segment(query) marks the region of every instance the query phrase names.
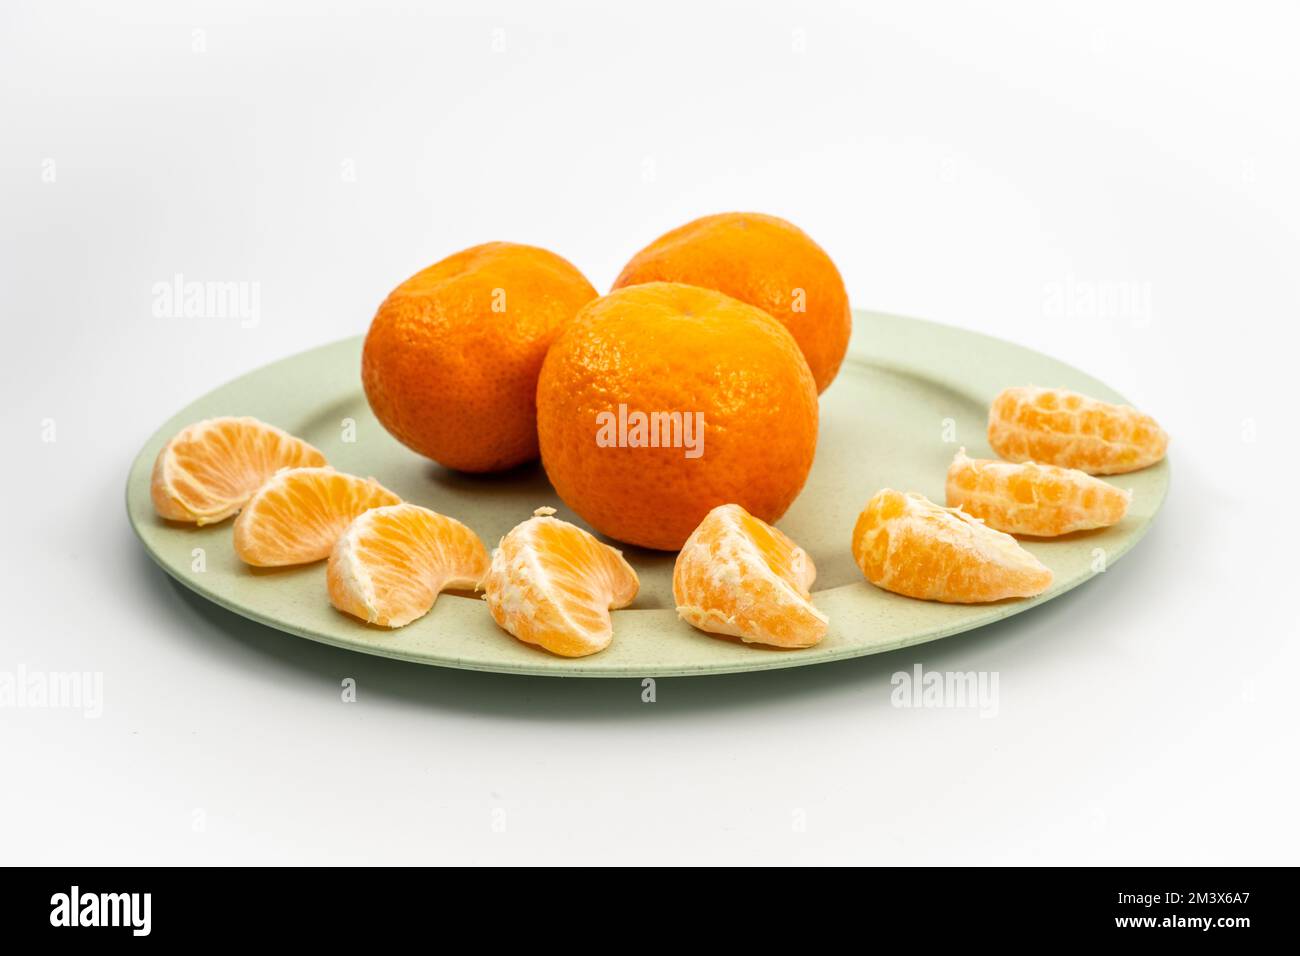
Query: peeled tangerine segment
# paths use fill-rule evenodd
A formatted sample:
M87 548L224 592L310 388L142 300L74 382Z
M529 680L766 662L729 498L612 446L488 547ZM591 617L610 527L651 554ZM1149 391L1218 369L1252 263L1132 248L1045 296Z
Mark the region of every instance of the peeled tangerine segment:
M275 427L250 417L226 417L203 420L185 427L166 444L155 461L151 481L151 496L157 513L164 518L203 525L219 522L238 512L264 482L282 468L326 466L325 456L311 445Z
M939 507L920 495L887 489L875 493L861 513L852 534L853 556L867 579L878 587L914 598L952 603L978 603L1039 594L1050 586L1053 574L1011 536L992 529L959 510Z
M990 527L1007 533L1040 536L1054 536L1113 525L1124 518L1131 500L1131 492L1111 485L1082 471L1054 466L968 458L963 447L948 468L946 491L947 504L983 521Z
M473 590L487 572L491 560L479 536L461 522L416 505L404 503L371 509L358 516L336 542L327 566L327 582L331 603L340 610L377 625L394 628L403 626L428 613L443 589Z
M553 510L544 508L512 530L499 542L483 585L489 610L497 624L520 640L565 657L581 657L601 651L613 641L610 610L625 607L634 600L640 585L636 574L617 549L609 547L584 530L550 516Z
M1029 386L1004 389L991 404L988 423L988 441L1001 458L1016 462L1032 461L1081 470L1093 475L1120 474L1147 467L1164 459L1169 437L1152 418L1127 405L1110 404L1064 389L1047 389Z
M278 472L255 493L241 512L234 526L234 546L237 555L247 564L264 567L292 565L318 561L328 557L337 541L356 517L370 509L400 503L401 499L372 479L361 478L326 467L287 469Z
M684 544L674 567L673 591L679 617L702 631L738 637L745 642L792 648L816 645L827 633L828 618L812 604L810 590L817 574L812 559L785 534L750 514L739 505L727 503L710 511Z

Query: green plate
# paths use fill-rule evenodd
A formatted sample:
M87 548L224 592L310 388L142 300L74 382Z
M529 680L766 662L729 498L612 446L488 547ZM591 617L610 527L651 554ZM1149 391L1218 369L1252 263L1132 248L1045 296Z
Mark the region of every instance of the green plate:
M168 524L154 514L149 495L150 468L161 447L180 427L207 417L251 414L316 445L337 469L376 478L405 499L460 519L478 532L489 547L541 505L554 506L561 518L585 524L558 500L538 465L487 478L450 472L417 456L389 436L371 414L359 384L360 337L324 346L259 369L209 393L168 420L140 451L127 480L127 508L133 528L153 559L187 588L239 614L285 632L347 649L415 662L486 671L556 676L657 677L754 671L819 663L887 651L957 634L1027 610L1083 583L1128 551L1143 535L1166 498L1168 463L1110 480L1135 492L1130 514L1114 528L1025 543L1055 574L1055 585L1039 598L970 606L921 602L882 591L865 582L850 553L851 527L868 498L882 486L914 491L942 503L947 465L961 444L972 456L992 457L985 435L987 404L1005 386L1028 384L1071 388L1105 400L1124 401L1108 386L1054 359L984 335L908 318L856 311L853 344L835 383L821 398L821 438L807 487L778 525L813 556L818 572L814 601L830 618L829 634L817 647L799 650L765 649L707 635L677 620L670 593L674 555L622 547L641 578L641 592L631 608L614 612L614 642L606 651L578 660L563 659L522 643L496 627L480 599L444 593L427 616L398 631L371 627L333 609L327 598L324 563L276 571L255 571L239 562L232 549L231 521L200 529Z

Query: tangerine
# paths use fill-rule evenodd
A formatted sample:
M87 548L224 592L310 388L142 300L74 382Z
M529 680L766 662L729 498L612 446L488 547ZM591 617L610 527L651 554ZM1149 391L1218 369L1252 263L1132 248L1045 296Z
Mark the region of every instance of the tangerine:
M552 252L532 246L495 242L466 249L436 263L402 283L384 300L371 324L362 353L362 382L374 415L394 437L417 452L449 468L469 472L499 471L536 459L538 452L535 399L538 373L551 340L585 303L596 297L596 291L572 264Z
M833 382L846 352L852 327L850 306L843 280L831 257L803 231L784 219L764 214L732 212L702 217L668 232L641 250L627 263L612 287L616 290L627 286L659 281L682 283L716 290L771 314L792 333L811 369L820 394Z
M544 467L558 495L598 531L621 541L662 550L677 550L713 507L734 502L766 522L778 520L801 490L812 464L817 440L818 408L815 382L790 332L761 310L713 290L672 283L650 283L620 289L588 304L558 336L544 361L537 392L539 440Z

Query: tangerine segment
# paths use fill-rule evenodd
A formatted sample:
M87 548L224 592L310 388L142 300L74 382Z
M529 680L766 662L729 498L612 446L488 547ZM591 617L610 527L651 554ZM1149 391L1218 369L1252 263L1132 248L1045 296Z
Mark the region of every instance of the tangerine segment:
M679 617L702 631L739 637L744 642L793 648L814 646L827 634L828 618L813 605L809 592L817 573L808 554L781 531L750 515L740 505L728 504L712 509L688 539L674 564L673 591Z
M326 467L286 469L277 473L254 494L240 514L234 526L234 546L237 556L250 565L268 567L307 563L327 558L339 538L357 516L370 509L400 503L401 499L372 479L364 479Z
M487 572L491 560L479 536L461 522L413 504L403 503L370 509L357 517L334 545L327 568L327 582L331 603L338 609L373 624L394 628L402 627L429 612L443 589L474 589Z
M1039 594L1050 586L1053 574L1011 536L992 529L960 510L941 508L920 495L887 489L875 493L861 513L852 534L853 556L867 579L878 587L911 597L953 603L977 603Z
M637 575L620 553L578 527L550 516L551 509L539 509L535 516L516 526L503 538L492 557L491 566L482 584L490 613L498 625L525 643L534 644L562 657L581 657L603 650L613 640L610 610L627 606L640 589Z
M156 512L163 518L203 525L219 522L238 512L261 485L282 467L326 466L325 456L311 445L275 427L251 417L223 417L204 420L185 427L167 443L156 458L151 479L151 495Z
M1111 485L1082 471L1054 466L968 458L963 447L948 468L946 494L947 504L984 521L988 526L1007 533L1040 536L1054 536L1113 525L1124 518L1131 500L1131 492Z
M988 441L998 456L1015 462L1032 461L1080 470L1095 475L1121 474L1147 467L1164 458L1169 438L1154 419L1129 406L1105 403L1065 389L1047 389L1030 386L1004 389L991 404L988 423Z

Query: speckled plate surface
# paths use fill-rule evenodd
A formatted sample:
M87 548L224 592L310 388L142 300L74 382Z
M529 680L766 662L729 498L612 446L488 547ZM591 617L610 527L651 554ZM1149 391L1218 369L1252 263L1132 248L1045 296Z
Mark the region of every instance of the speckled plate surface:
M1102 566L1109 568L1141 538L1165 500L1169 463L1106 480L1135 492L1129 516L1114 528L1025 543L1055 573L1055 586L1038 598L971 607L922 602L880 591L864 581L850 554L851 527L869 496L883 486L916 491L942 503L947 464L961 444L972 456L993 457L985 439L986 405L1003 386L1027 384L1067 387L1113 402L1124 399L1104 384L1054 359L997 339L920 320L858 311L849 356L821 403L821 430L815 465L803 493L778 525L811 554L819 571L813 600L830 618L829 635L814 649L767 650L705 635L677 619L670 596L673 555L622 547L641 578L641 591L632 608L615 612L613 646L591 657L569 661L519 642L495 626L482 600L444 593L427 616L395 632L371 627L335 610L327 599L324 564L257 572L238 561L230 540L233 520L200 529L166 523L154 514L149 495L150 468L159 450L180 427L206 417L253 415L310 441L340 470L375 477L405 499L455 517L473 527L490 547L539 505L555 506L560 518L584 524L557 499L538 464L498 476L476 477L450 472L417 456L389 436L371 415L359 382L361 337L321 347L256 370L207 394L170 418L142 448L128 475L127 508L133 528L153 560L185 586L236 613L288 633L347 649L420 663L495 672L561 676L650 677L745 672L820 663L871 654L947 637L1032 608L1085 582Z

